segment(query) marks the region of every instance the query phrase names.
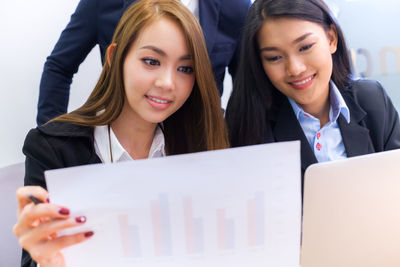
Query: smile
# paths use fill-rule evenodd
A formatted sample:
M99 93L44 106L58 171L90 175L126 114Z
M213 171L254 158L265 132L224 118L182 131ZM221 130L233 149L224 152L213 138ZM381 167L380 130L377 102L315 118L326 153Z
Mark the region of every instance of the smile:
M304 89L309 86L312 82L316 75L317 74L314 74L306 78L301 80L298 80L291 82L288 83L296 89Z
M147 96L147 98L155 102L163 104L167 104L168 103L172 101L164 100L157 98L149 96Z
M156 110L164 110L168 108L171 104L173 101L165 99L162 99L158 97L151 96L145 95L146 99L150 106Z

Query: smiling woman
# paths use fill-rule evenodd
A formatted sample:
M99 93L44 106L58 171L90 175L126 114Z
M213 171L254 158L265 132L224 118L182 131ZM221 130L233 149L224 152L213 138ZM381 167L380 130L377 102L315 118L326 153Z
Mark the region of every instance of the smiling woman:
M141 0L132 5L124 14L115 32L112 42L107 51L106 60L98 83L84 105L71 113L56 118L48 123L30 131L26 138L23 150L26 156L25 185L16 192L19 205L17 223L14 227L14 231L24 249L22 262L22 266L36 266L37 261L42 267L51 266L66 266L60 249L85 241L93 235L92 231L61 237L56 232L87 222L84 216L70 217L68 208L49 203L43 171L52 169L105 162L114 162L225 148L229 146L221 110L219 98L201 29L195 17L178 0ZM42 203L35 206L31 201L32 195L38 198Z
M232 146L237 146L282 141L301 140L301 160L302 174L310 164L370 153L400 148L400 128L398 115L385 91L377 81L353 80L346 45L342 31L325 3L321 0L256 0L250 10L246 23L243 40L243 51L238 72L233 91L227 107L226 117Z

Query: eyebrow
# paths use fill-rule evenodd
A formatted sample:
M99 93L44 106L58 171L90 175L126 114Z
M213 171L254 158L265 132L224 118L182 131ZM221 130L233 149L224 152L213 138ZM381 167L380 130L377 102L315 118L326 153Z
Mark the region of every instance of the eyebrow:
M148 46L144 46L139 49L146 49L151 50L164 57L168 56L167 55L166 52L159 48L151 45L146 45ZM185 55L184 55L180 57L180 60L191 60L192 58L193 57L189 54Z
M295 39L292 43L292 44L296 44L304 40L309 36L313 34L310 32L308 33L306 33L299 37ZM260 49L260 52L267 51L273 51L278 50L278 48L273 46L269 47L264 47Z

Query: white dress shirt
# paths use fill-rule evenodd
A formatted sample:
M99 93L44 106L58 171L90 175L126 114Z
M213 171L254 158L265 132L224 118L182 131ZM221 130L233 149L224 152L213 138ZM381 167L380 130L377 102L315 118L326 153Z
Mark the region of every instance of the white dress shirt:
M117 162L128 161L134 160L119 142L111 127L110 130L110 138L109 140L108 127L109 126L105 125L103 126L96 126L94 130L94 144L96 153L100 159L104 163L111 163L111 154L112 152L113 162ZM149 153L148 158L165 157L165 141L163 133L160 127L157 126L156 130L151 147ZM110 149L110 145L109 141L111 138L111 152Z
M195 16L199 21L199 0L181 0L181 1Z

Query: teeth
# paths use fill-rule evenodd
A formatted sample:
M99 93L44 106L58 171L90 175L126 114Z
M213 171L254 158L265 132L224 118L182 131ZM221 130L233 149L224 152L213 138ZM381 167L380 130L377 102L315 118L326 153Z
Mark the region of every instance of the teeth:
M294 82L291 84L297 85L301 85L306 83L312 80L314 76L312 76L300 82Z
M153 97L147 97L153 101L157 102L158 103L164 103L165 104L169 102L165 100L161 100Z

